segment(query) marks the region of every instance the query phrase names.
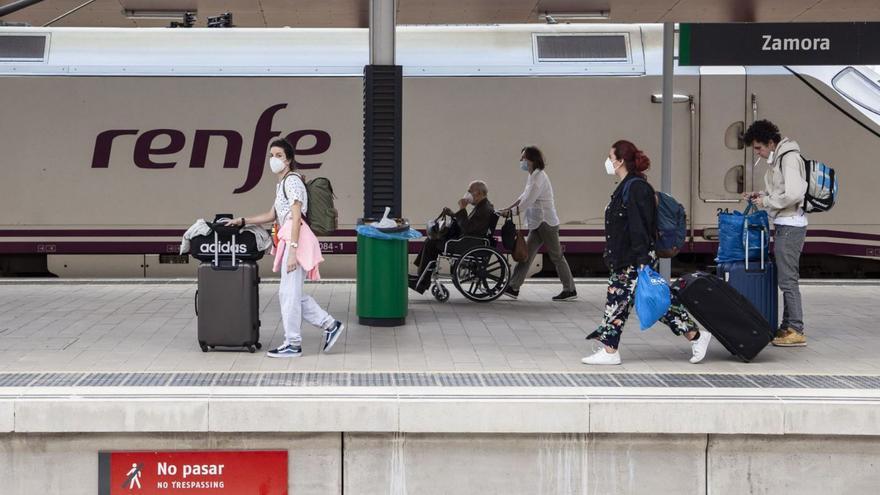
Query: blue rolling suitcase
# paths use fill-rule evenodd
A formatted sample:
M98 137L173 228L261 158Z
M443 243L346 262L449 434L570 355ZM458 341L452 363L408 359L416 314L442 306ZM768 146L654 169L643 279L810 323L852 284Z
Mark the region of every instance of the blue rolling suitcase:
M751 302L770 324L772 333L775 334L779 324L778 315L778 304L777 275L775 265L771 259L765 259L765 251L762 247L759 263L747 260L722 263L717 266L717 276L725 281ZM763 226L751 225L748 230L760 231L762 246L764 245L764 239L770 235Z

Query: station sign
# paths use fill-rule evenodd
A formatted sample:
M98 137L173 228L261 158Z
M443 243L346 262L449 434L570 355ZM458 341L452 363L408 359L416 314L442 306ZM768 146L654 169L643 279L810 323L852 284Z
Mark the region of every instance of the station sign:
M794 65L880 65L880 23L681 23L679 34L679 66L769 66Z
M288 451L128 451L124 452L99 452L99 495L181 495L186 494L237 495L241 494L288 495Z

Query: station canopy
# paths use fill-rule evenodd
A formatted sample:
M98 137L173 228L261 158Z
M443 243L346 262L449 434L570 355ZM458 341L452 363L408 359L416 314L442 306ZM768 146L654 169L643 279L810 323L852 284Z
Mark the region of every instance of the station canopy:
M673 22L817 22L840 21L880 21L880 1L876 0L398 0L397 24L495 24L589 22L634 23ZM195 27L205 27L207 18L231 11L235 27L368 27L369 0L95 0L90 4L53 24L60 27L162 27L187 11L196 13ZM44 0L1 19L8 23L24 23L40 26L83 4L87 0ZM1 7L15 0L0 0Z

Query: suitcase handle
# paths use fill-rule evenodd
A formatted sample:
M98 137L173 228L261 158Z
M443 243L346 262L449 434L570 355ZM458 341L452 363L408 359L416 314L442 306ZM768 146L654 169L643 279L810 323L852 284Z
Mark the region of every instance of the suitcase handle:
M766 229L761 225L747 225L746 235L744 236L745 258L745 271L748 273L762 273L766 271L765 254L764 246L765 242ZM759 231L761 240L760 243L760 268L756 269L749 269L749 238L748 231Z
M198 288L195 292L194 301L194 307L195 315L198 316Z

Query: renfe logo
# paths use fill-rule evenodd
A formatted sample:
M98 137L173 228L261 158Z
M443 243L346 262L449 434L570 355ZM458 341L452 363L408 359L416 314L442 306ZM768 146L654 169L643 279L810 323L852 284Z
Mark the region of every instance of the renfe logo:
M807 51L812 50L827 51L831 49L831 43L829 38L780 38L769 35L762 35L763 40L762 51Z
M133 151L133 161L137 167L147 169L163 169L174 168L178 163L174 161L160 162L154 160L154 156L175 154L183 150L187 139L183 132L171 128L149 130L142 133L137 129L115 129L101 132L96 139L91 168L108 168L113 142L118 136L137 135ZM255 127L246 180L243 185L233 191L236 194L247 192L255 187L261 179L266 162L269 142L282 133L271 129L274 115L288 105L283 103L271 106L261 113ZM207 152L211 137L223 137L226 143L226 150L223 168L239 168L243 141L241 134L233 130L195 130L189 168L204 168L207 160ZM305 129L291 132L285 136L295 149L296 157L315 155L319 155L330 149L331 137L326 131L314 129ZM153 142L161 136L170 138L170 144L161 148L153 148ZM312 163L296 162L296 167L303 169L312 169L321 167L322 162ZM302 140L313 137L315 143L310 146L301 145Z
M231 241L224 243L219 243L219 254L232 254L234 249L234 254L241 254L246 253L248 247L244 244L237 244L233 245ZM205 243L200 245L199 252L206 254L217 254L217 244L213 243Z

